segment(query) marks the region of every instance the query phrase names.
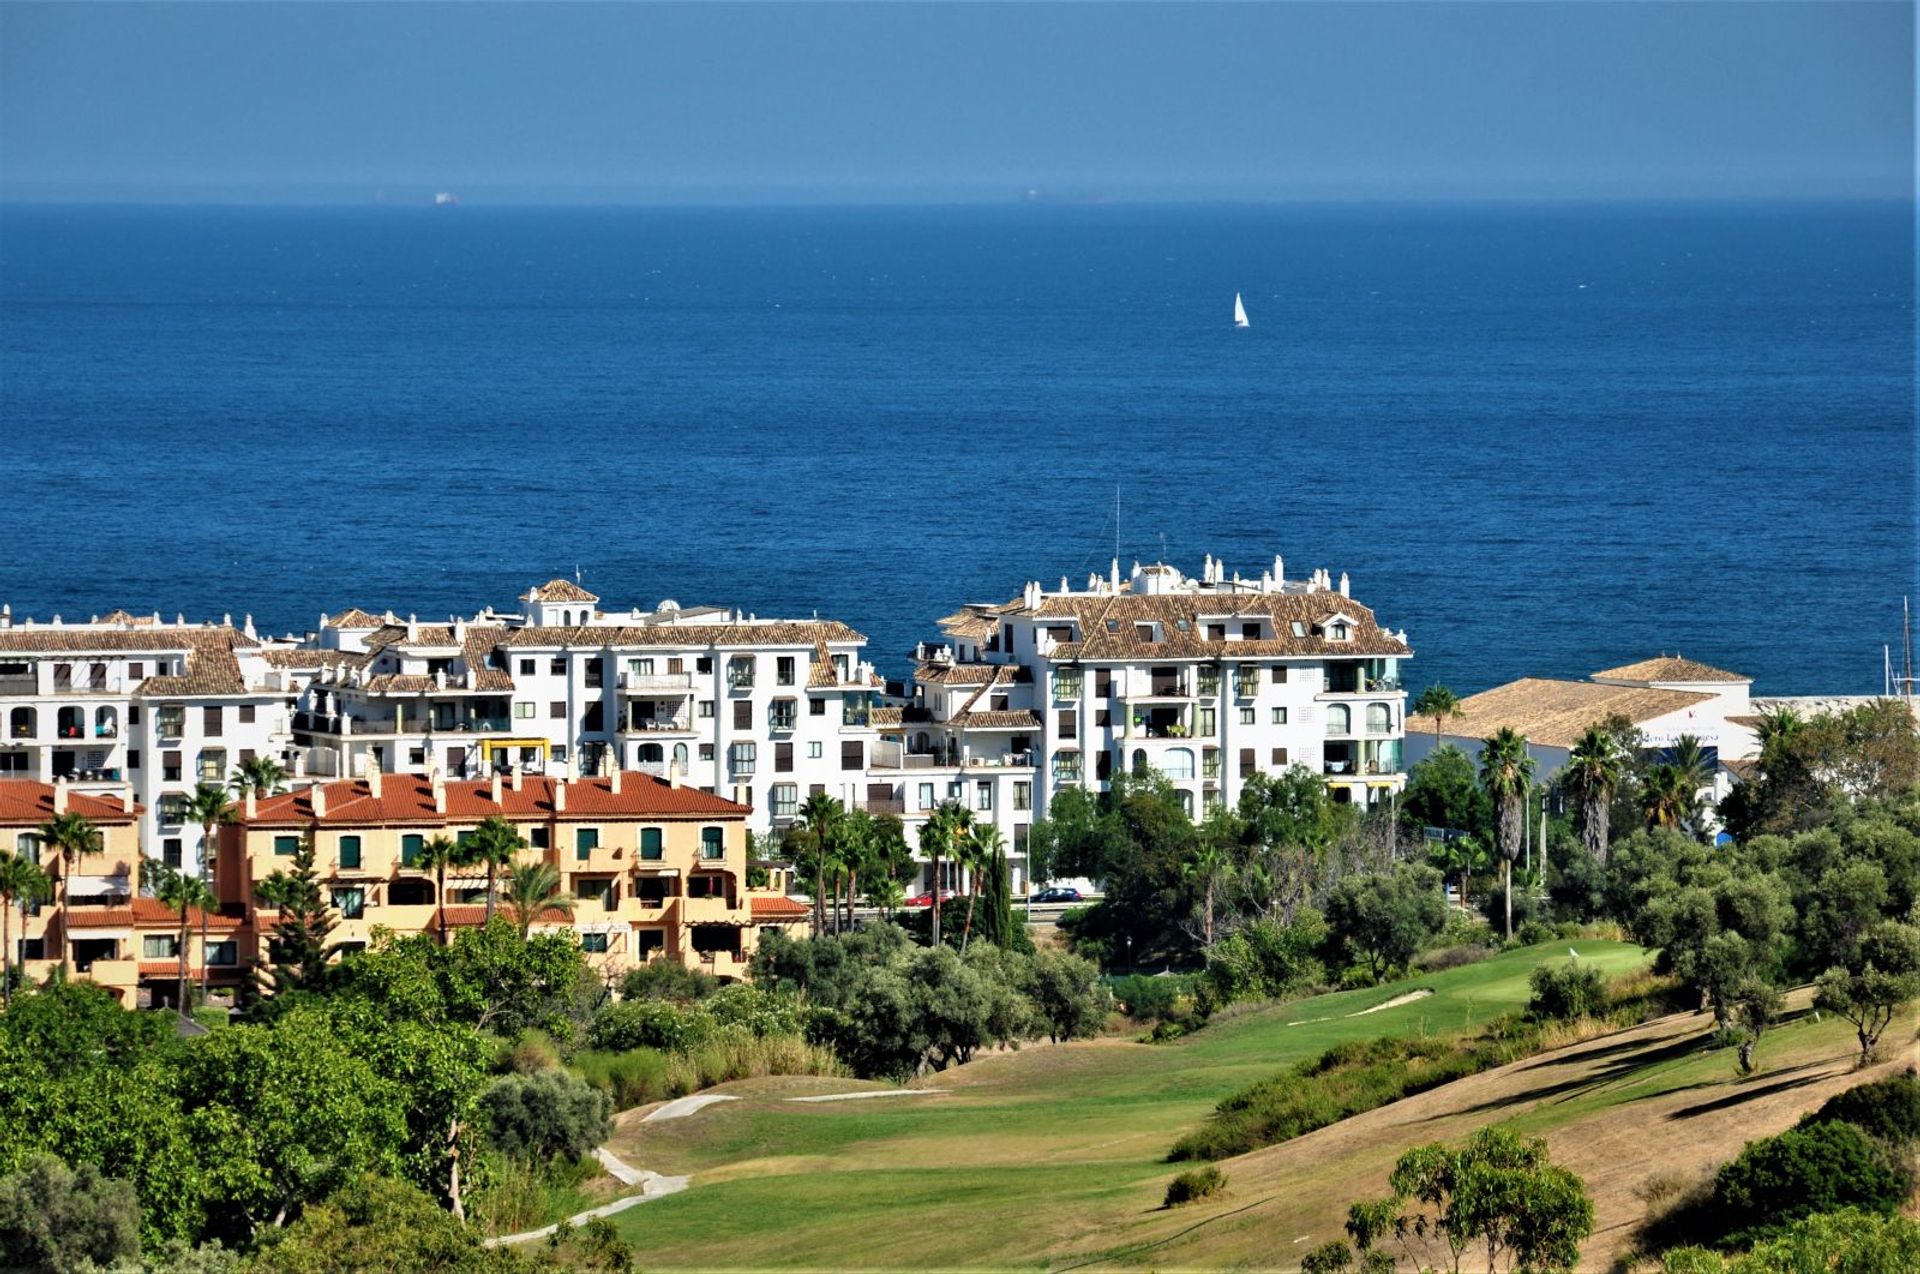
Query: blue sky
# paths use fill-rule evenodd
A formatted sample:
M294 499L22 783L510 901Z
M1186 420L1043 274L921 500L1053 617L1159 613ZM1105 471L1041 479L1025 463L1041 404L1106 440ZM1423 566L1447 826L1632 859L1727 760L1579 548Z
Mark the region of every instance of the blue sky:
M1540 198L1910 194L1913 168L1914 10L1904 3L1373 3L411 4L33 4L0 2L0 197L43 198L415 201L443 188L474 202L738 202L1067 199Z

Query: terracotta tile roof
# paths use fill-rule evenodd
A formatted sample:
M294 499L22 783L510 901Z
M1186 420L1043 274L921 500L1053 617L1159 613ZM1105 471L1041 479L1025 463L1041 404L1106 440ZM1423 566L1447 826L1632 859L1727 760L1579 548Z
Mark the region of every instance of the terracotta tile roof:
M379 627L386 620L357 607L351 607L327 618L326 625L338 629L370 629Z
M54 817L54 787L50 784L24 779L0 779L0 826L36 826ZM125 824L134 822L140 809L137 805L134 813L125 812L119 799L71 791L68 795L68 812L79 813L99 824Z
M1618 714L1637 724L1713 700L1713 694L1536 678L1526 678L1462 699L1460 715L1449 718L1441 728L1442 735L1483 739L1503 727L1513 728L1537 745L1570 748L1587 728ZM1405 726L1407 735L1433 732L1433 717L1408 714Z
M73 929L94 928L160 927L177 930L180 919L175 911L155 898L133 897L127 906L74 908L68 923ZM207 929L224 931L240 928L246 923L240 918L215 912L205 915ZM200 908L190 907L188 911L189 926L199 930L203 918Z
M1730 715L1725 718L1729 723L1753 729L1757 729L1765 720L1764 716L1759 714L1743 714L1741 715Z
M784 921L805 919L812 914L809 905L781 895L749 895L750 914L753 921Z
M444 910L445 924L448 929L459 927L477 927L486 923L486 909L484 904L448 905ZM561 909L548 907L535 919L534 924L562 924L571 925L574 917ZM505 915L509 920L515 919L513 909L501 902L496 902L495 915Z
M1043 723L1037 713L1027 710L969 710L958 714L947 723L958 729L1007 730L1024 730L1039 731L1043 729Z
M380 799L373 798L365 778L325 783L326 823L398 823L424 825L473 822L497 813L518 821L553 817L563 821L619 819L740 818L750 812L749 808L687 786L676 788L664 780L639 772L625 772L617 796L606 777L568 781L565 812L554 813L553 794L557 778L524 775L522 790L515 792L510 781L501 782L501 805L493 802L491 780L446 782L446 814L435 813L430 778L420 775L384 775ZM255 817L238 820L256 826L301 825L314 821L311 787L257 800Z
M574 582L561 578L555 578L542 585L534 587L522 596L522 600L534 602L593 603L599 600L598 596L586 590Z
M176 625L150 626L136 631L117 628L58 628L35 625L0 629L0 653L65 653L144 652L190 653L209 643L223 650L258 646L260 642L231 627L218 625Z
M1662 656L1591 674L1593 678L1650 682L1712 683L1729 683L1750 682L1752 678L1678 656Z
M877 707L872 709L869 714L869 721L872 726L880 728L891 727L896 727L904 724L903 717L904 708L898 707Z
M969 605L960 611L938 620L938 626L943 633L952 637L979 642L983 642L998 630L998 615L1021 608L1018 601L999 605L981 604Z
M317 670L325 668L342 668L362 666L373 656L368 652L346 651L305 647L279 647L262 650L259 655L271 667L290 670Z
M1370 609L1337 591L1322 590L1281 593L1195 593L1044 596L1035 611L1018 608L1044 627L1047 620L1071 620L1078 627L1078 640L1055 643L1048 658L1054 661L1161 658L1244 658L1411 655L1410 647L1380 627ZM1241 622L1256 618L1267 619L1278 638L1225 642L1205 638L1206 624ZM1339 643L1313 633L1314 625L1341 614L1353 621L1352 639ZM1136 623L1157 622L1164 640L1152 642L1137 636ZM1290 626L1297 620L1305 626L1305 636L1293 637Z
M632 625L520 627L506 630L500 644L508 647L673 648L786 646L813 646L821 642L864 643L865 636L839 621L760 621L736 624Z
M1032 672L1024 666L981 663L964 663L944 664L928 662L917 666L914 679L929 684L952 686L989 686L1032 683Z

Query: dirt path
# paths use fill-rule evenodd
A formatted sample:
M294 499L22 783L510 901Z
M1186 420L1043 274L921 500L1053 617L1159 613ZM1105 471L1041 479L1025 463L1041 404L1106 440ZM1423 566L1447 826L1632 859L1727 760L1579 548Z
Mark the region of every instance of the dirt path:
M640 1193L621 1198L570 1217L566 1223L577 1227L597 1218L614 1215L633 1207L685 1189L691 1180L688 1176L670 1177L633 1167L602 1147L593 1153L605 1169L623 1184L640 1187ZM558 1229L557 1223L527 1231L483 1240L483 1246L490 1248L521 1243L548 1237Z
M719 1094L702 1094L672 1100L645 1115L640 1122L650 1123L683 1118L715 1103L737 1100L734 1096Z

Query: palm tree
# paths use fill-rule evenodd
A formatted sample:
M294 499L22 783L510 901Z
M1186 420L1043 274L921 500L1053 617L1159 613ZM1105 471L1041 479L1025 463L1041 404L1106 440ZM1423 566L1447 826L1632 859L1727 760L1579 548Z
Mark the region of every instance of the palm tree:
M931 918L932 945L938 947L940 940L941 898L941 868L943 855L958 854L971 828L971 816L964 807L950 800L935 809L920 829L921 848L932 861Z
M286 772L279 760L270 756L260 755L241 760L229 778L228 787L236 797L243 797L251 792L257 796L273 796L283 789Z
M1757 738L1763 752L1769 744L1776 740L1786 741L1801 731L1805 724L1804 718L1792 707L1785 706L1762 713L1756 730Z
M1198 883L1202 892L1204 946L1211 947L1215 942L1215 903L1216 885L1232 861L1224 843L1213 836L1202 836L1195 841L1186 862L1182 866L1182 875Z
M219 826L233 821L236 815L224 789L215 783L201 782L180 807L183 820L200 825L204 833L200 853L200 882L205 893L212 898L213 862L217 849L215 833ZM210 971L203 957L203 998L210 990ZM204 952L208 936L207 908L202 908L202 938Z
M554 865L543 863L517 864L511 867L507 881L506 901L518 924L523 941L529 937L531 926L546 910L553 909L571 914L574 899L563 893L560 872Z
M101 831L88 819L78 813L68 812L59 814L39 826L36 833L43 846L57 855L61 865L58 881L58 909L61 919L61 959L63 979L71 977L71 943L68 935L70 881L79 864L86 856L103 852Z
M1698 812L1700 791L1712 784L1714 767L1707 757L1699 738L1690 734L1682 734L1676 740L1671 752L1671 762L1680 773L1687 790L1687 822L1692 825Z
M865 888L865 897L868 905L880 911L882 915L890 917L899 908L905 897L904 888L899 880L890 875L875 875L868 878Z
M844 808L839 800L822 792L811 794L800 808L799 824L809 834L812 841L816 880L814 889L815 935L821 935L826 931L825 890L826 859L833 853L838 825L844 815Z
M10 1006L14 944L11 935L11 915L16 905L21 906L23 930L25 926L25 906L45 900L51 891L51 884L45 872L34 862L11 851L0 850L0 1001Z
M1613 736L1598 726L1589 726L1571 751L1563 776L1568 789L1579 798L1581 815L1581 838L1584 846L1599 864L1606 864L1610 837L1610 805L1624 773L1626 758Z
M177 913L179 926L177 937L178 975L178 1015L187 1018L188 949L190 914L195 908L201 912L203 945L202 950L203 976L206 962L206 915L215 902L211 891L201 879L178 871L157 860L143 859L141 865L141 884L159 901Z
M1512 939L1512 867L1521 852L1526 809L1534 766L1525 737L1509 727L1503 727L1484 741L1480 754L1481 782L1494 807L1498 848L1503 861L1505 920L1505 938Z
M853 809L846 814L838 828L836 862L844 889L845 923L848 930L852 928L856 888L861 874L873 849L876 835L872 816L863 809Z
M439 834L426 839L422 845L416 861L421 868L431 868L435 872L436 886L436 914L442 945L449 945L449 937L445 917L445 883L447 868L467 866L472 861L465 846L447 835Z
M1447 718L1463 716L1458 696L1448 687L1436 683L1425 688L1413 703L1413 711L1416 716L1429 716L1433 717L1434 745L1436 751L1440 746L1444 723Z
M481 821L469 839L466 847L470 864L485 864L487 888L485 921L490 924L495 912L497 875L500 868L510 866L519 852L527 846L514 825L499 815L492 815Z
M1691 786L1691 777L1677 765L1663 764L1654 767L1647 775L1642 796L1642 810L1648 828L1677 828L1687 821L1692 812L1697 789Z
M975 825L956 851L956 858L974 876L968 892L968 903L961 947L962 954L967 949L973 922L976 902L980 892L979 879L981 872L992 870L997 855L1005 846L1004 836L995 824L982 822Z

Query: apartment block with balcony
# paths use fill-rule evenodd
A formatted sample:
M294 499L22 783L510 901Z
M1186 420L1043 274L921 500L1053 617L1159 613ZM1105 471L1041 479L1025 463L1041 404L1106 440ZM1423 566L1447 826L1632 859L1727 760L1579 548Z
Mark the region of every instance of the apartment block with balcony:
M582 779L514 773L481 780L453 781L372 771L360 779L327 781L275 797L248 800L236 822L224 829L216 884L224 908L244 911L249 942L259 944L276 918L257 901L258 883L287 865L308 836L340 922L333 937L352 948L371 943L376 927L409 934L483 924L486 910L485 871L459 868L448 875L446 898L437 897L435 875L420 862L423 847L434 835L463 839L489 816L512 822L528 846L519 861L550 863L558 872L571 909L550 909L535 921L535 931L571 930L590 960L610 981L650 958L670 958L726 978L742 978L761 930L805 924L806 907L747 885L747 808L680 783L628 770Z
M1195 818L1215 804L1234 804L1250 776L1304 766L1323 776L1334 800L1375 806L1404 784L1404 702L1399 663L1412 655L1405 636L1380 626L1371 610L1352 598L1348 579L1317 570L1304 580L1288 581L1280 558L1258 577L1244 578L1209 556L1198 579L1163 563L1136 567L1123 580L1116 560L1106 578L1094 576L1078 591L1063 578L1055 591L1030 582L1012 602L971 605L941 622L949 644L925 653L941 678L980 681L983 667L1015 668L1030 686L1032 711L1040 723L1034 755L1034 817L1042 816L1052 795L1067 786L1090 785L1103 790L1119 774L1155 771L1169 779Z

